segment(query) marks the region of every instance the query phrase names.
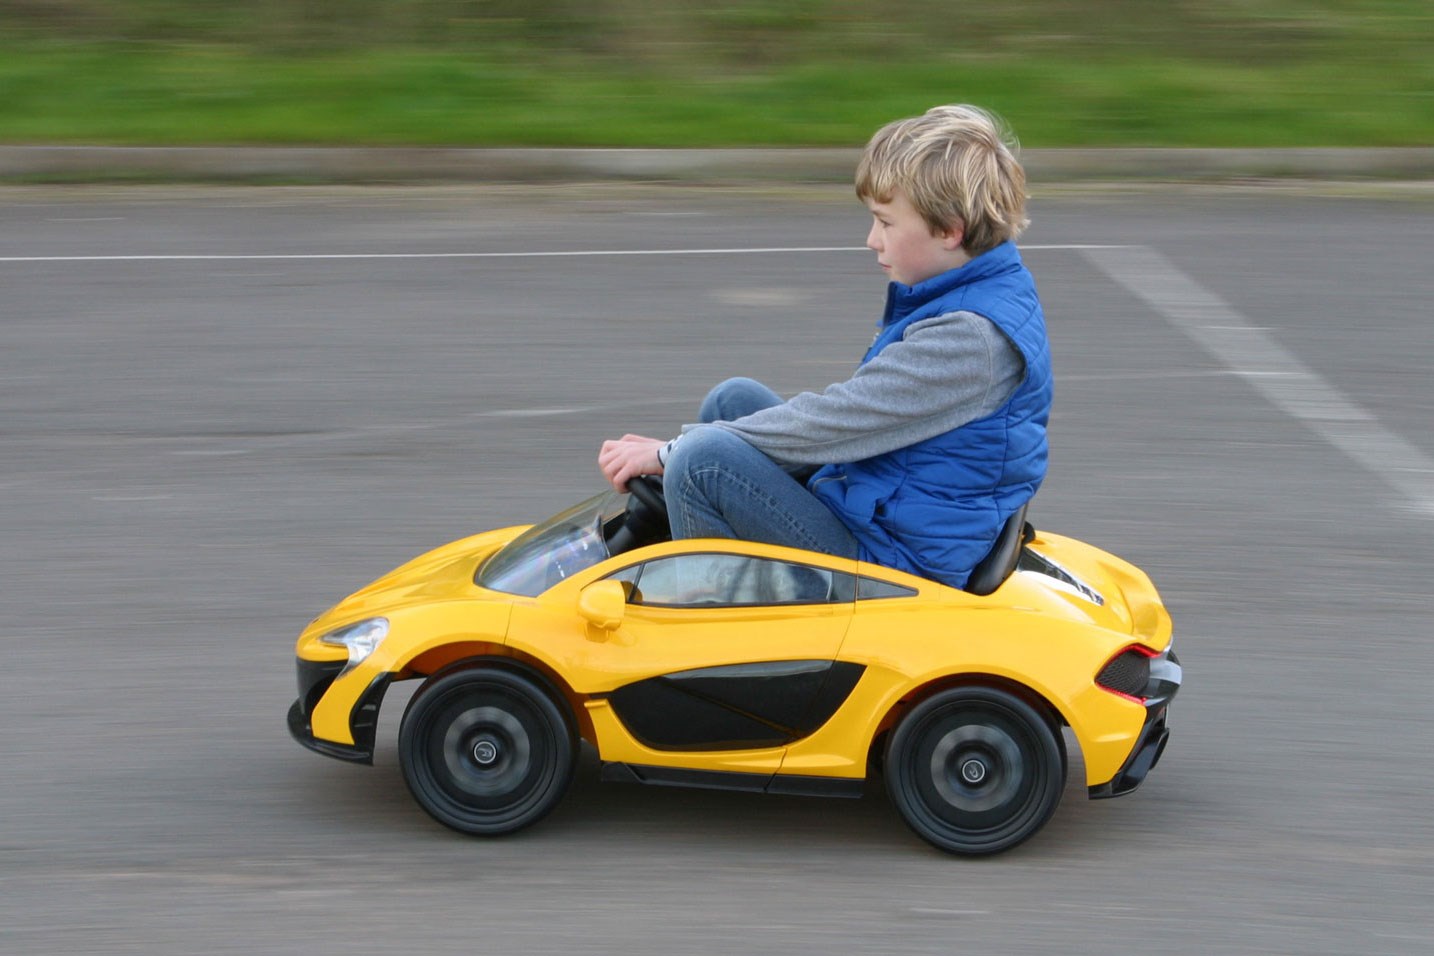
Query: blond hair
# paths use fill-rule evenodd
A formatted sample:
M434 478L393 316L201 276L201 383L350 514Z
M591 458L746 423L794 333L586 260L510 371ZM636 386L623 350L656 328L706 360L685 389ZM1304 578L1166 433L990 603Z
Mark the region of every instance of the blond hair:
M864 201L889 202L898 188L926 221L934 235L955 226L963 229L962 246L975 256L1019 235L1029 222L1025 214L1025 173L1015 154L1019 147L1014 135L998 116L968 104L933 107L923 115L895 121L878 130L867 145L858 164L855 182L857 197Z

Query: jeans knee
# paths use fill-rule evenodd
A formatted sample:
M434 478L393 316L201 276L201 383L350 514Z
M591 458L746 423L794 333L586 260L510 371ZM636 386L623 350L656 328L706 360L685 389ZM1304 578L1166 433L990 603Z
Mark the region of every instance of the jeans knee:
M769 388L756 380L745 377L734 377L721 382L710 391L699 408L699 421L704 423L733 420L780 402L780 398Z
M742 439L722 429L697 427L685 432L669 454L664 470L664 484L678 484L700 469L724 462L731 457L732 452L745 444Z

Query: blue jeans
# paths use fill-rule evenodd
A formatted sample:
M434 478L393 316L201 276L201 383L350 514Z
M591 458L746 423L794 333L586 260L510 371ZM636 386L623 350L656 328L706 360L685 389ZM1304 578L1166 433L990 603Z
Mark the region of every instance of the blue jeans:
M667 458L664 475L664 487L673 538L717 537L750 540L854 558L858 555L857 543L840 519L805 487L802 479L811 468L795 466L788 470L732 433L720 429L698 427L686 433ZM699 409L699 420L704 423L736 419L781 402L779 395L752 379L734 378L721 383L709 393Z

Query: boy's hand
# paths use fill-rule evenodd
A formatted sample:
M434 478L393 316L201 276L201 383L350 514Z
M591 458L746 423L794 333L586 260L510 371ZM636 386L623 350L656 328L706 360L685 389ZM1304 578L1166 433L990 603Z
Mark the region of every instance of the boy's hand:
M664 471L658 457L658 451L667 442L642 436L628 434L617 440L607 440L603 444L598 457L598 465L607 480L618 492L626 492L628 479L642 475L660 475Z

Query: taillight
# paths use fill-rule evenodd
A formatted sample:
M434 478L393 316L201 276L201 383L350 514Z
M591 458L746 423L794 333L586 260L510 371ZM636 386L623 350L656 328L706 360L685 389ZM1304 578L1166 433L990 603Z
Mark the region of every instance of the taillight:
M1110 660L1097 675L1095 681L1097 685L1110 692L1140 704L1145 704L1151 673L1151 661L1158 653L1142 646L1133 645L1124 649Z

